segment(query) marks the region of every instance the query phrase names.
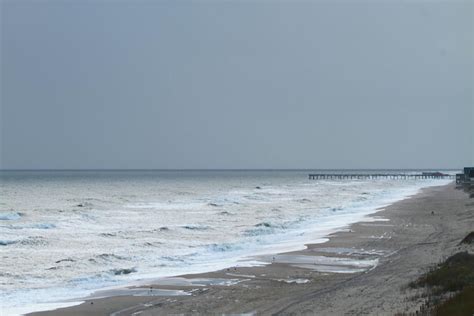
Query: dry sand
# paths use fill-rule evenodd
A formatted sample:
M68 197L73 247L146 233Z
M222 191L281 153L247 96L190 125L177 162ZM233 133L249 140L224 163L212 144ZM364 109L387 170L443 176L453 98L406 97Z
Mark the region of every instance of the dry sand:
M474 229L474 200L462 191L455 189L454 184L424 189L420 194L394 204L373 215L387 220L360 222L352 225L346 230L332 235L327 243L308 245L308 250L258 258L274 262L264 267L242 268L238 267L205 274L185 276L188 281L205 284L199 287L195 284L181 285L186 279L171 279L171 285L158 281L150 286L143 287L141 296L126 295L90 299L80 305L48 312L38 313L34 315L115 315L224 314L240 314L244 313L294 315L332 315L355 314L392 315L398 312L414 312L423 301L418 292L407 288L408 283L448 256L468 246L458 246L462 238ZM159 294L157 289L180 289L193 293L187 296L152 296ZM232 279L240 283L230 285L205 285L210 281L223 281L214 279Z

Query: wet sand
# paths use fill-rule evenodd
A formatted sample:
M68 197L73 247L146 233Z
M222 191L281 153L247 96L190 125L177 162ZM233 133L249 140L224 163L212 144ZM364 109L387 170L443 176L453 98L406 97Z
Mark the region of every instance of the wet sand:
M226 314L245 314L319 315L364 314L391 315L400 312L414 312L424 302L417 291L406 288L408 284L434 265L452 254L469 246L458 246L462 238L474 229L474 199L469 199L469 195L451 185L428 188L415 196L398 202L374 214L372 219L354 224L343 231L331 235L327 243L308 245L307 250L255 258L270 263L264 266L248 268L236 267L210 273L158 280L132 288L116 291L99 293L79 305L53 311L37 313L33 315L109 315Z

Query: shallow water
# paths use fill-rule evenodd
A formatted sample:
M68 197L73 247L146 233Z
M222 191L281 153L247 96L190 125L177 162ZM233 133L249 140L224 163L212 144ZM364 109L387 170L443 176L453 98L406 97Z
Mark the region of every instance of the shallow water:
M304 243L323 241L327 234L350 223L359 220L376 209L413 194L423 187L446 184L449 180L307 180L307 171L151 171L117 172L113 171L61 172L6 172L1 172L0 231L1 270L0 299L4 308L86 296L96 289L124 284L135 280L209 271L232 266L247 266L265 264L248 258L253 255L273 253L304 248Z

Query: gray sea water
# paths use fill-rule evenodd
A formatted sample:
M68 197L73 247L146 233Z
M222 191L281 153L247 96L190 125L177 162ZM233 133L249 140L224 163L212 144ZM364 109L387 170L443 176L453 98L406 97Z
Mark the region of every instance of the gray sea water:
M424 187L446 184L452 180L417 179L405 180L380 179L376 180L308 180L308 171L2 171L0 194L0 299L3 313L27 307L33 310L42 304L83 297L98 289L110 286L123 285L136 280L215 270L236 265L245 266L262 264L251 256L301 249L305 243L323 242L328 234L360 220L377 209L414 194ZM406 173L418 173L412 170Z

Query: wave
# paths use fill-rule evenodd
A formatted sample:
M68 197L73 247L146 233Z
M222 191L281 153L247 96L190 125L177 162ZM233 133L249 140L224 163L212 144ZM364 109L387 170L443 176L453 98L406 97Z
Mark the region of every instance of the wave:
M276 232L276 231L280 231L286 229L287 227L286 225L282 224L274 224L267 222L262 222L255 225L254 226L255 228L248 229L243 232L244 237L245 236L256 236L272 234Z
M18 212L4 212L0 213L0 220L17 220L21 218L22 216L22 214Z
M0 246L5 246L17 243L19 241L15 240L0 240Z
M226 211L221 211L223 212L219 212L218 215L234 215L236 214Z
M149 247L157 247L164 244L163 242L155 241L156 242L151 242L137 243L133 245L139 245Z
M0 246L6 246L14 244L19 244L27 246L43 246L49 243L42 237L40 236L31 236L24 239L16 240L0 240Z
M136 272L137 272L136 268L123 268L119 269L113 269L109 271L114 275L125 275L130 274Z
M182 228L190 230L195 230L200 231L209 230L210 228L209 226L194 224L190 224L192 225L187 225L181 226Z
M92 203L88 202L81 202L83 203L79 203L75 206L78 207L92 208L94 205Z
M99 236L104 237L114 237L118 235L115 233L100 233Z
M102 262L108 262L118 260L125 260L128 258L110 253L102 253L104 254L97 255L92 258L88 259L89 262L97 263Z
M231 205L238 205L242 203L243 199L242 194L244 193L240 192L229 192L226 194L220 195L212 197L209 203L207 204L210 206L217 207L221 207Z
M76 262L77 261L71 258L65 258L63 259L62 259L55 261L55 264L59 264L56 266L52 266L48 268L45 269L47 270L56 270L61 269L66 267L70 267L72 263Z
M162 256L161 259L166 261L175 262L184 262L186 261L183 257L179 256Z
M38 224L20 225L14 225L0 226L0 227L10 229L17 229L15 230L22 229L51 229L56 228L56 225L51 223L40 223Z
M306 203L313 202L309 199L305 198L301 199L299 199L298 202L301 203Z
M100 259L108 260L112 259L125 260L126 258L122 256L116 255L114 254L104 253L97 256L96 257Z
M56 225L52 223L42 223L38 224L32 225L28 228L45 229L51 229L56 228Z
M81 214L81 218L86 221L92 222L96 222L97 220L97 216L91 214L85 213L83 214Z
M75 260L71 258L64 258L66 259L61 259L56 261L55 263L57 264L63 262L75 262Z
M220 244L211 244L207 246L207 249L213 252L223 252L241 250L242 248L243 247L233 243L224 243Z
M47 240L44 237L40 236L31 236L24 239L19 242L21 245L36 246L43 246L48 244Z

